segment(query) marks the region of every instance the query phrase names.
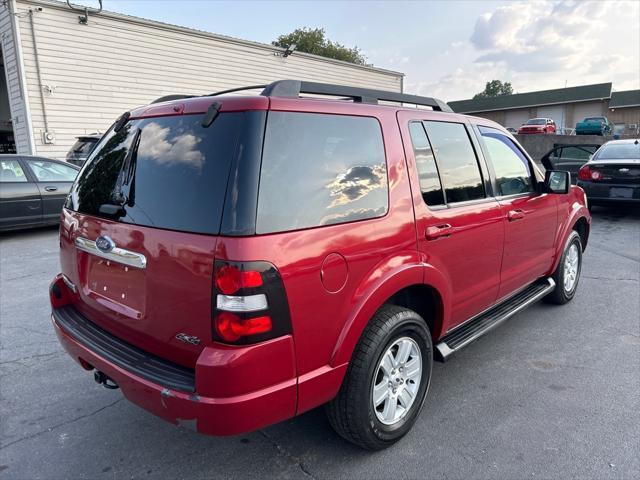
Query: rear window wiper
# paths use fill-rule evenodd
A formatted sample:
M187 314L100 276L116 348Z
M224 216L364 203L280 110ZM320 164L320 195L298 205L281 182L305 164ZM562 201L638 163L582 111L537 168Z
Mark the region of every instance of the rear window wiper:
M141 129L137 129L120 171L117 182L111 197L111 202L103 204L99 207L99 212L109 216L118 217L122 216L125 212L124 207L126 204L133 205L133 194L134 190L132 186L134 179L137 160L137 152L141 135Z

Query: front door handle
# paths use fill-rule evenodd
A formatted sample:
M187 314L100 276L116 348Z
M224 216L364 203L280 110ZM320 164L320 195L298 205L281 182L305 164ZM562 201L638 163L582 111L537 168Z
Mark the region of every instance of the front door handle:
M521 210L519 209L515 209L517 210L512 210L508 212L508 216L507 217L509 221L514 221L522 219L525 217L525 213Z
M58 190L58 188L54 186L46 186L45 189L48 192L54 192Z
M425 232L425 236L427 240L435 240L439 238L443 238L448 237L452 234L452 226L449 224L441 224L439 225L427 227Z

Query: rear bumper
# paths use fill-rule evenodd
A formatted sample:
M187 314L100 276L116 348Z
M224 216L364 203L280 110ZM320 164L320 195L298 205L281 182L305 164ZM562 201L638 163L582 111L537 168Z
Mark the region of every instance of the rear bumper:
M579 179L577 185L583 189L587 195L588 201L600 203L640 203L640 185L636 184L626 184L586 182ZM631 197L611 196L611 188L624 189L631 189Z
M85 340L65 329L57 319L54 311L52 319L56 334L62 346L85 369L89 366L99 370L116 382L127 399L159 417L174 424L186 424L201 433L213 435L234 435L258 429L294 416L296 408L296 383L292 338L288 336L258 345L241 348L234 348L232 353L224 345L207 347L202 351L195 369L195 387L193 392L176 390L144 378L124 368L88 347ZM259 389L245 392L239 390L247 378L254 378L263 385ZM279 376L287 377L273 383L273 367L269 374L260 374L271 365L280 371ZM220 394L215 396L204 395L201 391L216 391ZM285 370L273 365L285 365ZM266 376L271 383L264 385ZM224 394L225 388L230 395Z

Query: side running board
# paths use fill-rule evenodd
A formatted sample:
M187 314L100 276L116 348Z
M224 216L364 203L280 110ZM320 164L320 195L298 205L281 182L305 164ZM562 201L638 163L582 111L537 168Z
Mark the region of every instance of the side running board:
M459 326L445 335L436 346L436 359L444 362L454 353L466 346L523 309L550 293L555 287L555 281L549 277L537 281L518 293Z

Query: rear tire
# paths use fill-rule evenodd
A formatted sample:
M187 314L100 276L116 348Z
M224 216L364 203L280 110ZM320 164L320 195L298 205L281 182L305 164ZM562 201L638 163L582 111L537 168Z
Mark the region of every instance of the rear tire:
M433 353L431 337L425 321L415 311L392 305L385 305L371 319L356 347L338 395L325 408L331 425L341 437L367 450L380 450L391 446L406 434L414 424L423 406L429 386L433 361Z
M574 229L568 237L561 259L552 277L556 284L555 288L545 299L545 301L559 305L567 303L572 300L577 289L581 272L582 258L582 246L579 234Z

